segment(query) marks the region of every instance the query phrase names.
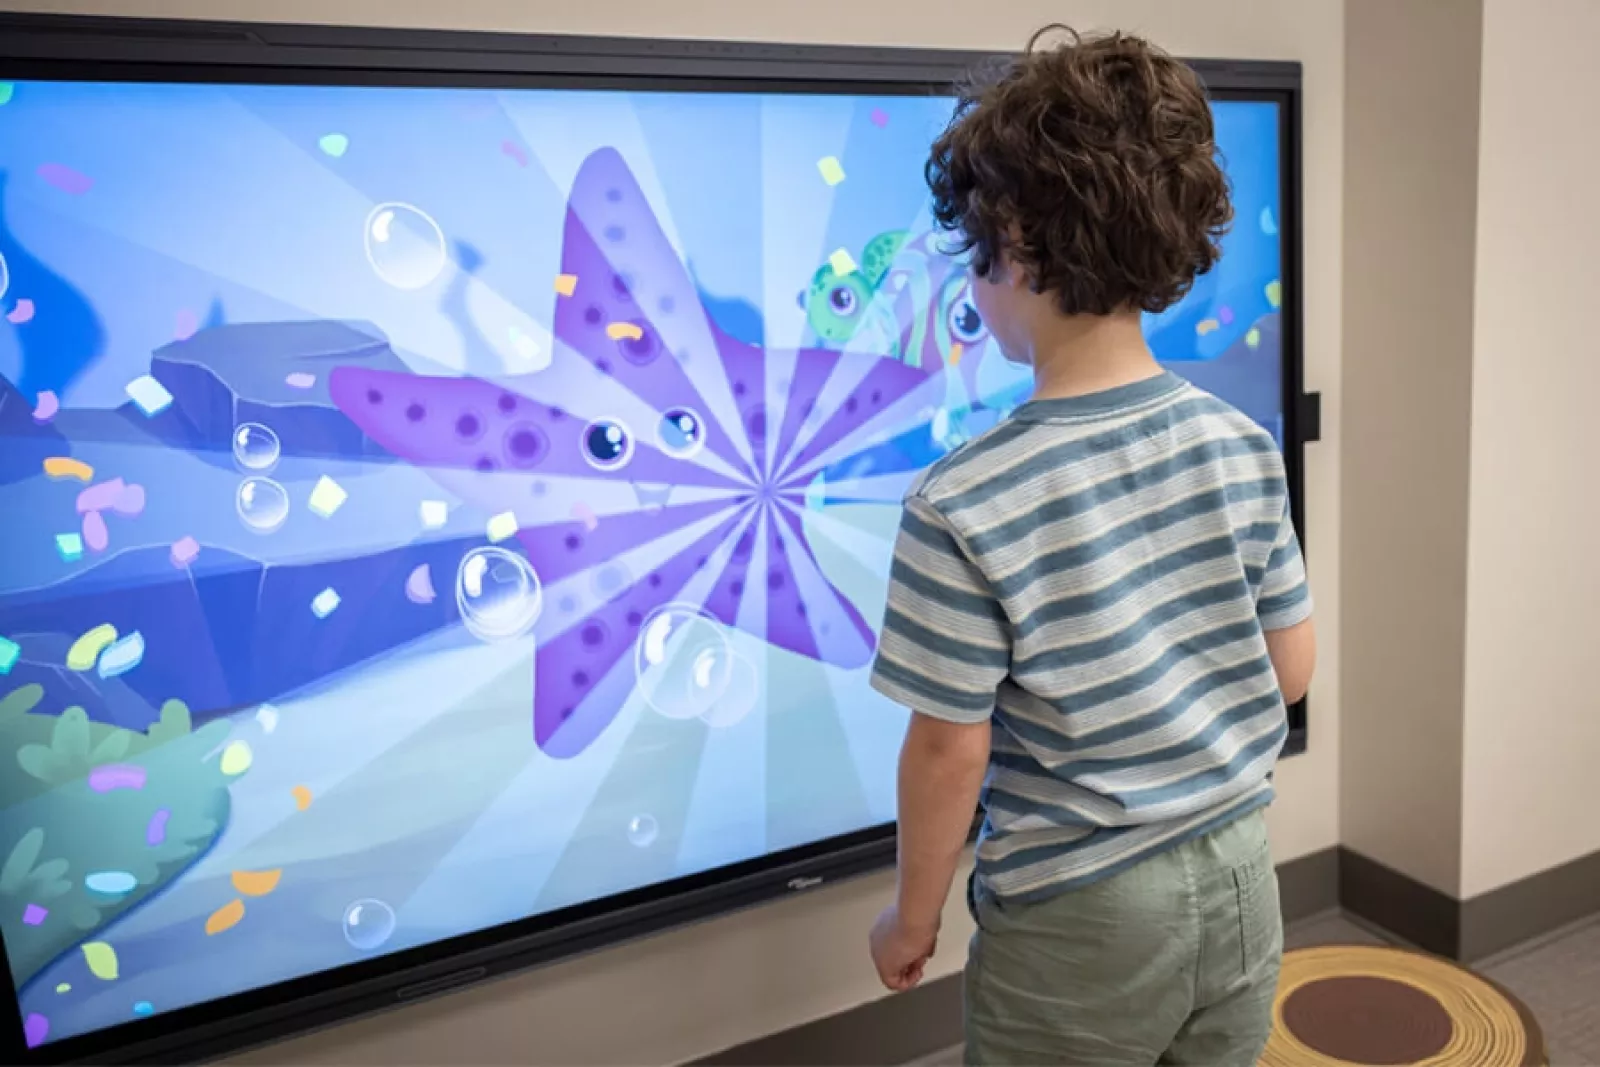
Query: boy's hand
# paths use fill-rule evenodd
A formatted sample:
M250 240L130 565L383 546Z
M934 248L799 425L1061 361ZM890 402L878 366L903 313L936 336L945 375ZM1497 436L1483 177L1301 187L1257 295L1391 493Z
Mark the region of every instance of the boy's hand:
M913 929L902 922L897 907L892 904L882 912L872 929L869 938L872 958L881 981L890 991L901 992L914 988L922 979L925 965L934 953L937 939L937 926L919 930Z

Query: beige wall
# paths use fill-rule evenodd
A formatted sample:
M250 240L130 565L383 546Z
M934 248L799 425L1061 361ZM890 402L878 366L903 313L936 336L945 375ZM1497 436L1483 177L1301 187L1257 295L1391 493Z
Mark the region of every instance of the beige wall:
M1300 60L1305 64L1305 248L1307 388L1323 391L1325 439L1308 454L1308 547L1324 640L1322 665L1313 687L1312 751L1281 766L1272 824L1275 850L1282 860L1333 846L1338 840L1340 289L1343 0L1017 0L988 6L927 0L671 0L586 4L497 0L37 0L3 5L11 9L153 16L263 19L512 30L1015 49L1040 25L1055 20L1144 31L1181 55ZM879 876L612 950L284 1045L249 1058L253 1063L595 1063L680 1061L862 1003L879 994L864 954L864 933L891 883ZM952 910L935 975L959 968L965 918Z
M1467 579L1467 521L1478 134L1479 0L1346 0L1343 318L1342 567L1341 843L1450 894L1460 891L1461 852L1463 660Z
M1600 4L1592 0L1485 0L1481 114L1466 663L1463 890L1473 896L1600 848L1600 701L1594 688L1600 563L1594 552L1600 520L1600 447L1594 435L1594 398L1600 394L1600 351L1594 329L1600 221L1594 207L1600 154L1593 135L1600 76L1593 49L1600 40Z

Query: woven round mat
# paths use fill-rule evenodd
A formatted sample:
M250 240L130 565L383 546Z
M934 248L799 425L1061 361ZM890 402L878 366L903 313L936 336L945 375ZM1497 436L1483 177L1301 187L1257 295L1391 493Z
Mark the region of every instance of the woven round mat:
M1286 952L1274 1012L1274 1030L1260 1064L1264 1067L1345 1067L1349 1065L1428 1065L1432 1067L1545 1067L1547 1060L1542 1035L1532 1013L1514 997L1490 981L1447 960L1397 948L1369 946L1325 946Z

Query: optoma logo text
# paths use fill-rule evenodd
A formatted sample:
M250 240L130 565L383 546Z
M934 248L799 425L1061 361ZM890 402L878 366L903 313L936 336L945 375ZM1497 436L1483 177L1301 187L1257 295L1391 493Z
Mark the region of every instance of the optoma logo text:
M823 883L824 879L821 877L800 877L792 879L787 883L787 887L792 890L802 890L815 887Z

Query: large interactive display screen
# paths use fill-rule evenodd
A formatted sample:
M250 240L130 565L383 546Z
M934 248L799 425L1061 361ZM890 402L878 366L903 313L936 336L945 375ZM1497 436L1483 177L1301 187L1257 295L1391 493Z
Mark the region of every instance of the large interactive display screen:
M1002 359L969 297L966 273L930 230L922 165L953 101L937 96L19 80L0 85L0 929L27 1044L38 1046L891 823L896 756L907 715L867 687L901 496L918 471L1025 399L1028 378ZM1218 134L1238 213L1221 265L1147 331L1160 358L1283 436L1280 103L1228 98L1216 103Z

